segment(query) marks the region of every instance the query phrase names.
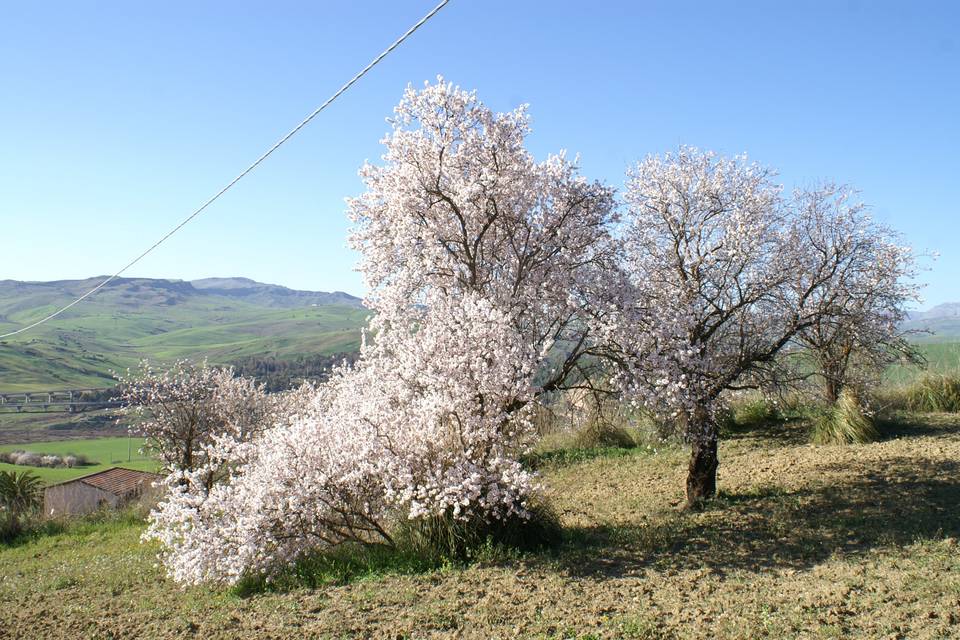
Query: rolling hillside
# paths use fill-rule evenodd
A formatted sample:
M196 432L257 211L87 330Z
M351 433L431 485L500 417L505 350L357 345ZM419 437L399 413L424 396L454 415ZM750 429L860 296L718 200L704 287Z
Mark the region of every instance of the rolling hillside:
M164 279L126 278L115 280L93 297L45 325L23 335L0 341L0 392L110 386L114 382L110 372L127 368L143 357L163 361L187 357L195 359L207 358L215 363L231 363L250 356L290 359L305 355L325 355L356 350L359 343L359 330L368 315L358 298L342 292L299 291L242 278L209 278L190 282ZM44 282L0 281L0 334L39 319L101 282L102 277L83 280ZM960 335L960 304L954 302L911 314L905 328L932 331L916 335L934 370L956 370L958 339ZM893 368L888 378L896 380L917 375L914 368Z
M945 303L936 306L926 311L911 312L904 327L913 330L927 332L916 337L917 341L930 341L953 340L960 338L960 303Z
M360 329L368 314L357 298L341 292L332 293L300 291L240 278L212 278L192 282L158 279L134 278L114 280L94 297L34 331L0 341L0 391L8 391L111 386L111 370L125 369L144 357L162 361L185 357L225 363L248 356L270 356L282 359L307 354L329 354L355 350L359 343ZM74 281L38 282L0 281L0 333L36 321L96 285L102 278Z

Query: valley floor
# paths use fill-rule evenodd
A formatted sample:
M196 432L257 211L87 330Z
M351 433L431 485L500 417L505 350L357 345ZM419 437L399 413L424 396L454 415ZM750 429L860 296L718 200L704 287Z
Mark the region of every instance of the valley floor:
M885 441L863 446L810 446L799 426L784 426L771 433L741 433L727 439L721 448L720 497L699 513L680 512L685 455L678 450L601 457L544 469L545 482L567 530L567 541L555 552L412 575L383 575L318 589L240 597L224 590L176 588L154 564L153 550L137 543L142 526L132 522L91 525L0 550L0 637L21 638L369 638L764 638L960 638L960 415L931 415L888 429Z

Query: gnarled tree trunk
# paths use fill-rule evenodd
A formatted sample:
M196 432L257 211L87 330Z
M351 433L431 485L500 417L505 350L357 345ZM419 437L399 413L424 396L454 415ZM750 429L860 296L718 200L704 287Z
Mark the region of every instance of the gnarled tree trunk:
M716 423L709 411L697 409L689 418L687 432L691 442L691 454L686 485L687 507L696 506L699 502L716 494L716 478L719 461L718 456L718 432Z

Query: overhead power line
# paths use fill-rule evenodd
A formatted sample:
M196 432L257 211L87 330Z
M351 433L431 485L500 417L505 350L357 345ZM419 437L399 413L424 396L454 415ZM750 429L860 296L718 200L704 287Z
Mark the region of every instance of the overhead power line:
M26 332L55 318L94 294L144 258L206 209L260 164L297 133L409 37L448 4L449 0L443 0L411 27L331 96L238 175L207 200L174 228L118 271L73 301L36 322L7 333L0 334L0 339Z

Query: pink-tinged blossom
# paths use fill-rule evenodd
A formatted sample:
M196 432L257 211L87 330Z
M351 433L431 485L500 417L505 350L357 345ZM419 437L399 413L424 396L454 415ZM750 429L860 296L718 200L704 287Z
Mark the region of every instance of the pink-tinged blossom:
M873 220L864 204L851 199L856 195L850 188L826 182L814 188L796 191L794 198L798 211L798 235L803 245L812 248L811 254L833 256L832 267L826 280L812 295L810 304L815 310L811 321L798 335L795 361L800 364L800 372L787 368L788 379L803 379L806 370L817 372L825 401L835 402L844 389L851 389L861 400L888 365L901 360L916 362L921 358L908 340L909 334L901 329L908 305L919 301L919 287L916 283L917 267L913 251L895 231Z
M296 409L247 442L225 434L205 450L211 465L230 470L228 479L205 492L203 470L170 476L168 496L154 513L146 537L162 542L162 557L170 575L182 583L233 582L246 573L269 571L314 549L353 540L391 544L391 525L399 518L416 519L440 515L485 520L527 516L526 502L537 490L536 478L517 462L534 437L530 411L532 399L563 384L597 342L591 333L609 311L597 303L609 286L604 273L615 253L607 231L613 216L612 190L579 177L576 166L560 155L538 163L522 146L529 127L525 109L495 115L471 94L441 81L418 91L408 89L397 109L381 166L365 165L360 172L368 190L348 203L354 226L350 243L362 253L360 268L370 289L366 303L373 312L356 366L339 370L313 394L301 393Z
M776 367L778 355L831 310L830 302L844 286L838 271L852 259L861 263L880 256L861 250L863 225L845 226L842 221L827 221L816 206L817 198L785 199L771 171L740 157L726 158L682 146L677 153L646 158L628 173L622 263L628 284L621 307L609 317L605 334L622 352L618 381L629 396L661 413L672 415L693 448L687 484L688 501L693 503L716 492L718 432L714 416L725 391L761 385ZM857 320L858 328L882 320L883 312ZM882 286L889 292L896 279L887 277ZM823 233L838 235L826 248ZM900 249L877 246L877 253ZM876 281L875 271L867 279Z

